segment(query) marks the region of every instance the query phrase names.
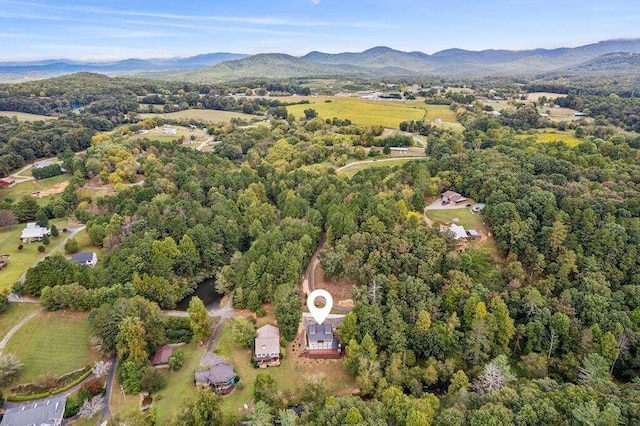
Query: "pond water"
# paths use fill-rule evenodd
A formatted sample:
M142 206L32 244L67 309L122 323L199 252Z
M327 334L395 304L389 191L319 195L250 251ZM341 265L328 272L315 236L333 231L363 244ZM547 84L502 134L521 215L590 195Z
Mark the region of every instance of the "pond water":
M215 279L209 279L200 283L196 289L195 292L188 296L177 304L176 310L186 311L188 309L189 303L193 296L198 296L202 300L207 310L215 309L219 308L220 302L223 296L216 293L214 287Z

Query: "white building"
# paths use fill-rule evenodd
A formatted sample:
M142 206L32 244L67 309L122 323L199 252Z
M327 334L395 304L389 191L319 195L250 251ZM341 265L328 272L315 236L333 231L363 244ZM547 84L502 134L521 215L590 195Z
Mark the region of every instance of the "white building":
M50 236L51 232L49 228L39 226L34 222L27 224L27 227L23 230L20 238L23 243L29 243L35 241L41 241L45 235Z

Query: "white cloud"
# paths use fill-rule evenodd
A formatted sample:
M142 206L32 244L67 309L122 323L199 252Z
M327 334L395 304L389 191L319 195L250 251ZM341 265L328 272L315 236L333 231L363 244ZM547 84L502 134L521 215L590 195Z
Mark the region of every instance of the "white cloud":
M320 2L320 0L311 0L311 3L314 5L318 5Z

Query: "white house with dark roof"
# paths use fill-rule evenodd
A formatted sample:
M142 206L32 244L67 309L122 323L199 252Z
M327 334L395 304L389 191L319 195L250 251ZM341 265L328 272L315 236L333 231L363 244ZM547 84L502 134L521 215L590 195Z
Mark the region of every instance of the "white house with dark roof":
M71 256L71 261L78 264L94 267L97 263L97 254L94 252L83 252L81 253L77 253Z
M271 366L276 366L280 365L280 333L278 327L271 325L265 325L257 330L257 336L255 339L254 351L256 364L261 368L265 368Z
M31 403L8 409L5 411L4 416L0 422L0 426L60 426L62 423L67 397L63 396L48 399L34 403Z
M339 358L341 351L341 346L334 334L334 326L330 323L317 324L315 323L307 326L306 333L306 341L307 355L312 358Z

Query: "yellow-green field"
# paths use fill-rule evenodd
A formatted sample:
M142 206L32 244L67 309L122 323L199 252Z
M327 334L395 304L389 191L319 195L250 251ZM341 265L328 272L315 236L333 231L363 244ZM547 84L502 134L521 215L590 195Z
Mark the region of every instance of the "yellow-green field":
M200 121L207 121L217 123L229 122L232 118L236 118L248 120L256 119L262 117L236 112L211 110L191 109L169 113L149 113L139 114L139 118L160 117L167 119L194 119Z
M19 329L9 341L5 349L5 353L15 353L23 364L23 369L15 383L27 383L44 374L59 376L92 364L99 358L97 353L90 348L90 326L87 318L89 313L81 313L60 311L58 312L44 312L32 319Z
M355 97L307 97L311 104L288 105L287 110L298 118L304 117L304 110L311 108L317 110L319 117L324 119L336 117L342 119L350 119L354 124L369 125L381 125L385 127L396 129L403 120L420 120L425 118L425 103L414 102L366 100ZM296 98L287 100L291 102ZM440 118L445 121L444 117Z
M532 131L526 134L518 135L516 137L523 140L529 139L538 143L545 143L562 142L566 144L571 147L577 145L580 141L580 139L576 138L573 131L546 130L544 131Z
M548 99L552 99L565 97L568 95L564 94L560 94L548 92L533 92L527 94L527 100L537 102L541 97L545 97Z
M29 121L50 120L54 120L58 118L49 116L33 114L20 112L10 111L0 111L0 116L9 117L9 118L16 117L18 121Z
M395 160L383 161L379 161L381 160L365 163L360 163L344 169L338 173L343 174L350 178L352 177L360 171L367 169L373 168L390 167L396 166L404 164L409 161L421 160L419 159L393 159Z

